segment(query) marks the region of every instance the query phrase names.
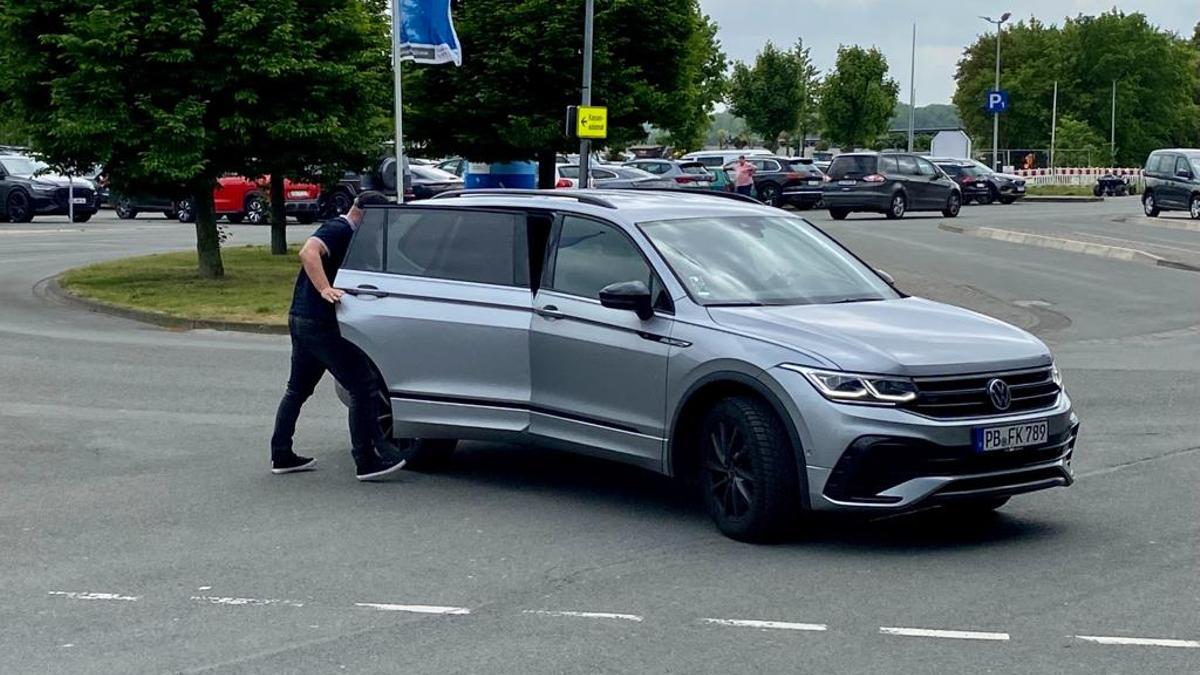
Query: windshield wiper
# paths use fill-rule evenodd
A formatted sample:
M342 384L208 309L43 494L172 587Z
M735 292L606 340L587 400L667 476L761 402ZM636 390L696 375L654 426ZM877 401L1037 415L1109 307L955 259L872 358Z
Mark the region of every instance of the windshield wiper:
M883 301L884 298L876 296L864 296L862 297L855 297L845 298L840 300L832 301L825 304L843 304L864 302Z
M704 306L711 308L715 307L719 308L732 307L759 307L766 306L766 303L755 301L732 301L730 302L709 303Z

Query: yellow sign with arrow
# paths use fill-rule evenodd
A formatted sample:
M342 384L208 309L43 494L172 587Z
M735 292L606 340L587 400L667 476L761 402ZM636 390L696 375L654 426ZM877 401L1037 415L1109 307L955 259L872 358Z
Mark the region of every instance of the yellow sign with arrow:
M580 138L587 139L605 139L607 135L607 108L600 106L578 106L576 135Z

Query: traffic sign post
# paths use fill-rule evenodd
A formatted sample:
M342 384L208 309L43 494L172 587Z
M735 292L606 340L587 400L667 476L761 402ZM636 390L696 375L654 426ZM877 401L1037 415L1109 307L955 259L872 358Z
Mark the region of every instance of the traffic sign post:
M993 114L999 114L1007 111L1009 107L1009 92L1002 90L989 90L986 95L985 100L985 108L988 113Z

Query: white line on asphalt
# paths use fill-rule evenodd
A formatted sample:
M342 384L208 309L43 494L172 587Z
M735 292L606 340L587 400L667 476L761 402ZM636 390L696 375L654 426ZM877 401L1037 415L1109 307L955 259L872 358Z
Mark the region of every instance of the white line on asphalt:
M384 603L355 603L355 606L383 611L389 611L428 614L451 615L466 615L470 614L470 610L466 608L442 606L390 604Z
M879 631L883 634L912 637L921 637L996 641L1009 641L1011 636L1007 633L932 629L892 627L881 627Z
M524 610L523 613L527 614L560 617L602 619L621 620L635 622L642 622L644 618L638 615L617 613L572 611L540 610Z
M1095 636L1075 635L1076 638L1089 642L1108 645L1126 645L1183 648L1200 648L1200 641L1192 640L1145 638Z
M133 602L139 600L140 596L127 596L114 593L96 592L54 591L50 591L49 595L69 598L79 600L104 600Z
M827 624L800 623L773 621L732 619L708 618L701 618L700 622L716 625L736 627L743 627L767 629L776 629L802 631L827 631Z
M217 605L232 606L256 606L281 605L295 607L303 607L304 603L289 600L279 599L265 599L242 597L195 596L190 596L192 601Z

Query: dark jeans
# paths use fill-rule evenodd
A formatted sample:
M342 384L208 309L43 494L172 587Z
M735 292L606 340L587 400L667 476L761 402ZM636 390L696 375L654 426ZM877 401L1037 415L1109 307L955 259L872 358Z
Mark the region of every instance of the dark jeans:
M337 323L289 316L289 324L292 346L291 369L286 391L279 405L271 443L272 459L282 459L291 455L296 424L302 406L313 393L317 384L327 371L349 392L351 399L349 410L349 426L353 452L356 458L374 452L374 439L378 434L378 420L374 376L367 361L355 347L341 336Z
M736 186L735 190L737 194L748 196L752 196L753 185L745 185L743 186Z

